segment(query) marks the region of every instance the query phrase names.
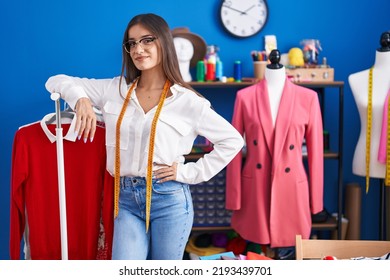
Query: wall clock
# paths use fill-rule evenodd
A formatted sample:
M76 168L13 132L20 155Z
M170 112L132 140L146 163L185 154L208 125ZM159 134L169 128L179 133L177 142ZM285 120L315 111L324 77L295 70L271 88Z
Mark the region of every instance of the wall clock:
M225 0L221 2L220 11L220 18L225 29L231 34L237 37L243 38L252 36L260 32L266 23L268 16L268 8L267 4L265 0Z

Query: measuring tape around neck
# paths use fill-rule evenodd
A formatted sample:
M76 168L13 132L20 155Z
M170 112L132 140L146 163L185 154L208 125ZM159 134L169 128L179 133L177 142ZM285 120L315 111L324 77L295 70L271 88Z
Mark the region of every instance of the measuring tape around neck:
M133 83L129 89L126 96L120 113L116 124L116 131L115 154L114 177L114 218L116 218L119 212L119 208L118 201L119 203L120 181L120 127L127 107L130 100L131 94L135 87L137 83L139 78L137 78Z
M150 213L151 206L152 184L152 174L154 147L156 128L157 122L168 91L170 87L170 83L168 79L167 79L164 85L156 111L151 125L150 136L148 156L147 174L146 181L146 233L149 227Z
M373 76L372 71L373 73L373 67L371 67L369 71L368 90L368 96L367 117L367 122L366 143L366 194L367 194L369 190L370 172L370 156L371 138L372 118L372 94L373 80Z
M168 92L170 87L170 81L167 79L160 97L155 114L152 121L150 132L147 172L146 179L146 233L149 227L150 216L152 188L152 174L154 147L155 136L157 123L159 116ZM120 113L118 119L116 126L116 135L115 158L115 167L114 206L114 217L118 217L117 216L119 212L119 207L120 177L120 127L126 110L130 99L131 94L137 84L139 77L133 83L128 92L125 99Z

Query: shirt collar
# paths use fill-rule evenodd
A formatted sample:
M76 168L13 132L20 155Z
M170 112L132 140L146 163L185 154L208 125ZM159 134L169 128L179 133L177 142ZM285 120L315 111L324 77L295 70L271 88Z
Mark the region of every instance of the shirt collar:
M56 135L53 134L49 129L46 123L49 119L55 115L55 113L50 113L43 117L43 118L40 123L43 130L46 135L52 144L53 143L56 141ZM66 135L62 138L65 140L71 141L74 142L76 141L78 134L79 133L75 132L76 119L78 118L74 117L71 122L71 124Z
M184 88L184 87L177 84L173 84L170 88L170 90L172 94L173 95L169 97L165 100L169 102L169 100L174 99L178 93L182 92L189 89ZM130 99L136 101L136 102L140 107L136 94L136 86L131 94L131 95Z
M188 90L188 89L178 84L173 84L170 89L171 89L171 92L173 96L175 96L180 92L184 92L182 91Z

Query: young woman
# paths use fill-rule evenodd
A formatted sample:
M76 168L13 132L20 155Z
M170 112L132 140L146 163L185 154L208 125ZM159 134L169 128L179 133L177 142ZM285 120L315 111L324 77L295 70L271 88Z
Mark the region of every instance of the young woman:
M193 221L193 208L189 185L209 180L227 165L241 149L243 145L243 139L233 126L211 108L210 103L184 82L181 76L172 36L169 27L163 18L154 14L140 14L131 19L125 31L123 41L123 60L121 76L110 79L91 79L57 75L48 79L46 87L49 92L59 92L64 100L76 111L79 140L86 142L93 141L96 125L96 117L93 109L93 105L102 110L106 128L107 169L115 178L115 214L113 248L112 259L182 259ZM195 138L201 134L213 143L213 150L195 162L184 162L184 155L189 154Z

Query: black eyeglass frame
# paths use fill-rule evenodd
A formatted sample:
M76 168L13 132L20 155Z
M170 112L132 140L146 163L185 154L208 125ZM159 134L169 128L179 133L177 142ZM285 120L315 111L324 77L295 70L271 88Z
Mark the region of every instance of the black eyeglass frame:
M123 46L126 52L129 53L139 44L140 44L143 49L146 49L151 46L154 41L158 39L157 37L153 36L147 36L149 37L144 37L138 40L129 40L123 44Z

